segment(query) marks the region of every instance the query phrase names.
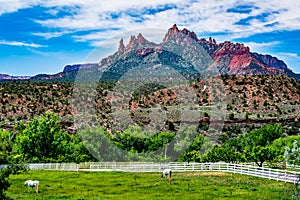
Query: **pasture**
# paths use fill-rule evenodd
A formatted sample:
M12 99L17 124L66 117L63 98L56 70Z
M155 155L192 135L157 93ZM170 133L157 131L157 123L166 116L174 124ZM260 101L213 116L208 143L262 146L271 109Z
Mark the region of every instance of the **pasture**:
M171 181L166 180L161 181L161 173L139 173L117 172L73 172L51 171L29 171L19 175L13 175L9 177L12 184L8 191L9 196L15 199L93 199L97 200L108 199L178 199L182 200L189 199L291 199L292 195L291 192L292 184L248 176L229 173L217 172L201 172L173 173ZM40 181L39 192L37 195L34 189L29 193L23 183L26 179L36 180Z

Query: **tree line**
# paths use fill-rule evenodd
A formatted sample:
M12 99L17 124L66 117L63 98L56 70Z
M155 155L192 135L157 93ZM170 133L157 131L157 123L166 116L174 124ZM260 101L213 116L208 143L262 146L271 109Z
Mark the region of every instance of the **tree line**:
M36 117L26 124L20 123L15 126L15 132L0 130L0 164L13 163L67 162L73 162L77 163L91 161L101 161L112 160L133 161L137 160L150 161L174 161L197 162L217 162L221 161L234 163L243 162L255 162L258 166L262 166L264 162L281 162L285 160L283 156L287 148L292 149L295 141L300 141L300 136L288 136L289 130L285 130L281 124L271 124L262 126L258 128L253 127L248 129L246 133L242 133L238 127L227 131L227 133L220 136L218 143L212 141L199 132L195 126L187 126L182 128L176 132L166 132L150 133L137 126L130 126L122 132L110 133L102 128L88 128L80 130L74 135L68 133L62 130L60 123L59 116L48 111L46 114ZM168 155L172 152L177 155L176 160Z

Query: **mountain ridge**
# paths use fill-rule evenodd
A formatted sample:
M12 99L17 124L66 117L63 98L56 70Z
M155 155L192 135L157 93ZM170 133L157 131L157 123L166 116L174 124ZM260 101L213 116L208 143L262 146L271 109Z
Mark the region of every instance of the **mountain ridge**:
M30 76L14 76L7 74L1 74L0 72L0 80L26 80L30 79Z
M213 67L217 68L220 74L239 75L284 75L296 79L300 79L300 74L296 74L290 69L288 67L285 62L271 55L251 52L249 47L241 43L235 43L228 41L217 43L216 40L210 37L208 40L204 38L200 38L192 31L185 28L180 30L175 23L171 28L169 28L162 41L160 44L156 44L147 40L140 32L137 36L131 36L127 45L124 45L123 39L120 40L118 49L115 53L107 57L103 58L97 63L66 65L63 70L64 71L54 74L39 74L31 77L25 76L13 76L0 74L0 80L22 80L45 81L53 81L65 80L74 81L79 69L87 70L87 72L91 72L97 68L102 70L118 60L123 58L129 55L133 52L141 58L148 56L153 53L161 53L172 45L182 49L178 50L178 54L186 55L190 53L194 55L190 55L191 59L203 56L205 54L205 56L210 56L207 59L212 61L211 65L205 67ZM193 61L200 65L203 63L197 61Z
M114 54L102 59L99 63L100 68L106 65L110 65L116 60L127 55L130 51L134 51L138 56L143 57L147 56L152 53L161 53L163 49L169 50L170 45L177 46L171 50L180 48L177 53L181 56L186 56L189 51L195 54L189 58L197 57L202 58L205 54L209 55L213 63L209 67L214 67L218 69L220 74L239 75L285 75L292 78L299 79L300 75L295 73L281 60L273 56L266 54L260 54L255 52L251 52L249 47L241 43L233 43L229 41L218 43L210 37L208 40L204 38L199 39L195 33L190 31L185 28L180 31L175 23L167 32L164 37L162 42L159 44L155 44L150 42L143 37L141 33L137 36L139 37L131 36L128 44L126 47L123 43L123 39L120 40L118 51ZM196 46L199 46L207 52L204 52Z

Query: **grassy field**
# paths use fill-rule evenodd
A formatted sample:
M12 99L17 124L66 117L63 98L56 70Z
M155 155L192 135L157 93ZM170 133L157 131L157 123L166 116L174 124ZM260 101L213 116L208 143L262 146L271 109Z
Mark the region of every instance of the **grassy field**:
M171 181L166 180L162 181L160 178L160 173L134 173L112 172L100 172L96 173L84 172L68 172L46 171L30 171L22 174L10 176L10 180L12 184L8 191L9 196L15 199L91 199L99 200L106 199L118 199L122 200L127 199L178 199L182 200L189 199L280 199L291 199L291 188L292 184L274 181L265 179L227 173L210 172L180 173L174 173L173 177ZM40 181L39 194L37 194L32 189L29 193L23 183L28 179Z

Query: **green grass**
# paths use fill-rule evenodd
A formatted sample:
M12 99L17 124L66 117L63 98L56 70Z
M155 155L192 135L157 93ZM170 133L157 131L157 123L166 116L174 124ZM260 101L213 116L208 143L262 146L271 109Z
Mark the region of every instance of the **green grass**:
M46 171L30 171L19 175L14 175L10 177L11 186L8 191L8 195L16 199L102 199L118 199L122 200L127 199L178 199L182 200L189 199L291 199L291 184L247 176L225 173L210 172L190 173L174 173L172 181L164 180L163 182L160 178L160 173L134 173L112 172L68 172ZM26 179L36 180L40 180L39 195L32 189L29 193L23 184Z

